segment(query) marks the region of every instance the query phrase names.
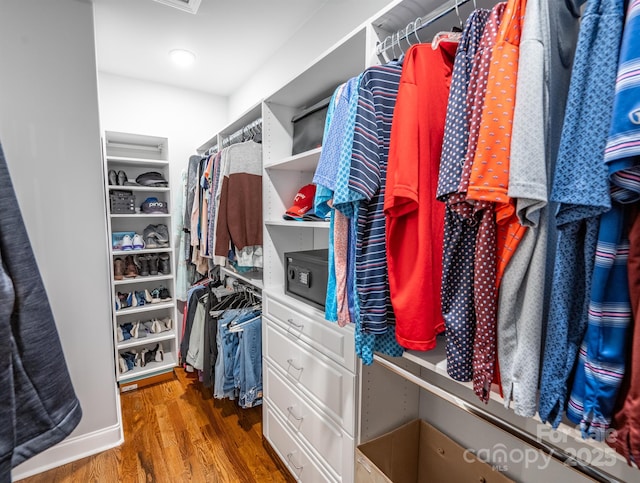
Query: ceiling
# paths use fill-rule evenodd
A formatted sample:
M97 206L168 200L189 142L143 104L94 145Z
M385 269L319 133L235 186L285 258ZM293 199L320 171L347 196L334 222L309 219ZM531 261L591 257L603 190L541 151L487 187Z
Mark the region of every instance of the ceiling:
M202 0L196 15L150 0L93 0L95 8L95 21L98 69L109 73L188 88L223 96L232 94L326 3L340 0ZM169 52L174 49L188 49L196 54L196 62L188 68L177 67L170 61Z

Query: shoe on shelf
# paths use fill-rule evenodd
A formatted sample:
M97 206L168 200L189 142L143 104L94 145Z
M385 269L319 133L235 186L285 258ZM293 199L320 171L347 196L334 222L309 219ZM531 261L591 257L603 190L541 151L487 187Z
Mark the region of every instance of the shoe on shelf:
M122 258L118 257L114 259L114 279L117 280L122 280L124 277L125 268L125 264Z
M162 253L158 255L159 261L159 265L158 270L164 275L169 275L171 272L170 262L170 258L168 253Z
M166 318L159 319L158 322L161 328L161 331L167 331L171 330L173 326L172 319L169 317L164 317Z
M135 233L133 238L132 241L132 246L134 250L140 250L145 248L145 244L143 239L141 235Z
M157 254L150 254L149 256L148 254L149 269L149 273L152 275L158 275L159 257Z
M147 255L135 255L134 258L134 262L138 269L138 276L149 276L149 261Z
M133 241L130 235L124 235L121 245L121 250L127 251L129 250L133 250Z
M160 291L159 296L160 294L160 299L164 301L170 299L171 297L170 293L168 289L164 287L160 287Z
M159 244L163 247L168 247L169 241L169 232L166 224L157 224L156 227L156 237Z
M109 170L108 173L108 184L111 186L116 186L117 184L117 174L115 170Z
M118 303L120 307L116 310L123 309L129 307L127 300L128 298L128 294L126 294L118 292L117 295Z
M122 375L123 374L129 371L130 369L128 366L127 362L121 353L118 358L119 366L119 371Z
M117 174L117 185L124 186L125 184L128 180L126 173L124 171L120 170Z
M142 322L138 321L137 321L133 324L133 328L131 330L131 336L136 339L148 337L147 336L148 331L146 326Z
M125 264L124 277L127 278L134 278L138 276L138 268L134 261L133 256L129 255L125 256L124 266Z
M146 303L145 292L143 291L135 291L134 293L137 301L137 305L140 306L144 306Z
M158 320L157 319L153 319L151 322L151 332L154 333L158 333L162 332L162 326Z
M134 324L130 323L124 323L124 324L118 326L119 331L118 335L122 335L124 341L131 339L132 336L131 333Z
M151 291L152 303L157 303L161 302L161 298L160 294L161 288L159 287L157 288L156 288Z
M120 357L124 360L127 367L126 371L131 370L138 364L139 360L139 355L134 349L121 353L120 352Z
M138 300L136 296L135 297L135 292L130 292L132 293L127 294L127 303L129 307L137 307L138 305Z
M146 248L159 248L156 235L156 226L150 224L144 229L143 233L143 237L145 244Z
M144 292L145 298L145 302L148 304L152 303L152 296L148 289L145 289Z

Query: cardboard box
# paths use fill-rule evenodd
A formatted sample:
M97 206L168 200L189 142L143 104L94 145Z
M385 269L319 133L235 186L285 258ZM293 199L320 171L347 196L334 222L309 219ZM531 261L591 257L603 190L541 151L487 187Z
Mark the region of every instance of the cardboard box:
M424 421L416 420L359 446L356 451L355 483L406 483L439 482L467 482L500 483L512 481L503 474L495 470L489 465L477 459L469 452L465 453L465 449L440 431Z

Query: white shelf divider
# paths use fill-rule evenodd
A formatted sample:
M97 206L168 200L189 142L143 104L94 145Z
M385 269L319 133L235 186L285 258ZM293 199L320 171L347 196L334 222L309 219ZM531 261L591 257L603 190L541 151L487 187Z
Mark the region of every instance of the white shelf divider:
M265 169L272 169L302 171L314 171L320 158L321 148L318 148L308 151L268 164L263 165Z

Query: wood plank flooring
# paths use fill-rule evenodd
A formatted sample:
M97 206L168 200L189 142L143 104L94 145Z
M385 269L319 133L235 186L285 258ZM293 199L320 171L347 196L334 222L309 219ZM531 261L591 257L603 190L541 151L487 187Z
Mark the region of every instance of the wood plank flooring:
M121 394L125 442L119 447L51 470L19 481L23 483L136 482L144 483L209 482L251 483L256 482L291 482L293 478L269 454L263 445L261 415L261 407L241 410L234 401L213 399L210 391L201 386L194 374L188 374L178 367L175 379Z

